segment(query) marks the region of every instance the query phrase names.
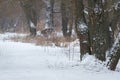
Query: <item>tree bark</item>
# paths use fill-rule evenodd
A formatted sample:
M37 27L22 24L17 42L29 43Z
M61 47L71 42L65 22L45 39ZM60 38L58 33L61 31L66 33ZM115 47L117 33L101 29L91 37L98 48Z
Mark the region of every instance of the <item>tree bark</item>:
M111 54L111 55L110 59L107 65L108 67L108 69L113 70L115 70L120 58L120 31L118 37L114 43L113 47L112 47L110 52Z
M111 56L109 61L107 65L109 70L110 69L110 70L115 70L120 58L120 28L119 28L119 25L118 25L119 23L118 23L120 21L120 18L119 17L120 17L120 8L119 8L120 7L120 3L119 3L114 7L114 16L113 16L113 19L111 23L113 24L111 25L113 28L116 28L114 29L114 35L115 35L115 33L116 33L117 36L117 38L113 38L117 40L115 40L113 45L112 48L111 47L110 54L111 54ZM115 9L116 8L116 9ZM116 29L116 30L115 29ZM116 32L115 32L116 31Z
M83 57L86 53L90 53L90 50L88 38L88 27L87 27L85 18L84 13L84 9L83 0L75 0L76 9L75 7L76 10L75 11L76 18L75 16L75 27L78 38L80 42L80 53L81 53L80 57L81 61Z
M40 32L44 35L42 36L49 37L50 37L54 29L54 22L53 18L54 14L53 16L54 3L54 0L44 0L44 1L46 5L46 18L45 29L44 29ZM46 32L47 31L49 32Z
M95 55L99 60L104 61L105 61L105 54L108 48L109 42L108 44L108 40L109 30L107 16L108 18L107 14L108 15L106 11L105 13L106 8L105 4L106 2L103 4L102 0L95 0L97 1L91 0L91 1L89 0L88 3L89 12L87 13L89 13L89 17L88 24L90 36L90 42L91 50L92 54L96 54Z
M36 32L37 20L37 14L33 5L33 0L20 0L21 5L23 9L26 16L26 17L30 31L31 35L30 33L31 36L36 36Z
M63 36L66 37L70 37L72 33L73 19L73 14L72 10L73 12L71 0L61 0L61 9L62 23L62 28Z
M46 20L45 29L52 28L54 27L53 20L53 12L54 4L54 0L47 0L45 1L46 5Z

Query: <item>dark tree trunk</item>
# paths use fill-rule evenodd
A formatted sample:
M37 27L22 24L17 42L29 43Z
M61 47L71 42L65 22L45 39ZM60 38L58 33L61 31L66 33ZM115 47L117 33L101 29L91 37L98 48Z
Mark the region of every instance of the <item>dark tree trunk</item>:
M45 23L45 29L44 29L41 32L43 34L43 36L48 37L48 36L51 36L52 33L54 29L54 21L53 18L54 18L53 16L54 16L53 13L54 10L53 10L54 9L54 0L45 0L44 2L45 2L46 5L46 23ZM48 31L47 33L46 31ZM46 32L46 33L45 32Z
M115 70L120 58L120 48L116 51L118 52L115 52L113 56L111 58L111 62L109 64L109 69L111 70Z
M120 8L120 3L116 5L118 5L118 8L115 8L114 6L113 15L113 16L111 20L110 25L112 29L113 36L113 40L116 36L114 35L116 35L116 31L118 31L119 26L118 25L120 21L120 10L119 6Z
M117 4L117 6L114 8L114 15L112 20L112 22L111 22L112 24L111 25L112 28L114 28L113 31L114 32L114 36L116 36L117 35L117 38L113 38L116 39L110 51L111 56L110 59L107 65L110 70L115 70L120 58L120 28L118 24L119 24L120 21L120 18L119 17L120 17L120 8L119 7L120 7L120 3ZM115 9L116 8L116 9Z
M106 7L104 2L104 5L102 1L103 0L99 0L93 1L95 0L90 1L90 0L88 2L88 7L90 8L89 11L89 19L88 24L90 35L90 43L92 54L96 54L95 55L99 60L104 61L105 61L105 55L107 48L108 50L108 44L109 46L108 40L109 30L107 16L108 18L107 14L108 16L107 12L105 12Z
M120 37L119 35L115 42L112 48L111 49L110 54L111 52L111 56L109 61L107 65L110 70L115 70L120 58ZM120 34L120 33L119 32L119 34Z
M75 15L76 15L75 20L75 27L78 38L80 42L80 51L81 55L80 58L82 61L82 57L87 53L90 53L90 50L88 38L88 27L87 27L85 18L83 10L84 10L83 1L84 0L75 0L76 9L75 12L76 10Z
M33 5L33 0L20 0L21 5L23 9L26 16L26 17L30 31L31 35L30 33L31 36L36 36L36 32L37 20L37 14L35 10L35 7Z
M71 0L61 0L61 9L62 23L62 28L63 36L66 37L70 37L72 33L73 19L72 5Z

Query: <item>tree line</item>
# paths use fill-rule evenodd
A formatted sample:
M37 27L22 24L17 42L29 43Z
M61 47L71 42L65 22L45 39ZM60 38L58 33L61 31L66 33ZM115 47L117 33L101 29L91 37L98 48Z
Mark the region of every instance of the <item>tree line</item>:
M47 31L46 35L48 36L53 31L54 31L55 22L54 17L55 14L62 14L60 15L62 16L58 17L61 22L62 29L61 30L63 34L64 37L71 37L73 28L75 30L80 43L80 58L82 61L83 56L87 53L91 55L95 55L96 58L102 61L106 61L107 56L111 57L110 58L109 61L107 65L110 70L115 70L115 69L120 57L120 35L119 37L120 29L120 0L5 0L5 1L9 1L9 3L15 4L15 2L19 4L25 15L26 21L29 28L30 34L30 36L36 36L36 31L37 33L36 27L38 23L38 8L42 9L44 7L36 7L37 3L39 2L38 6L39 5L43 5L39 3L44 3L45 13L45 25L43 30L42 31L43 34ZM0 4L4 2L4 0L0 0ZM2 26L1 29L3 28Z

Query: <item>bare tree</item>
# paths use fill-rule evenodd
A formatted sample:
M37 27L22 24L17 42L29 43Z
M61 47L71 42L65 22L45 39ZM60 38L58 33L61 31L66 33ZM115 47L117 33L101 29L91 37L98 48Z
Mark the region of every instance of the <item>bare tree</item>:
M43 29L41 33L45 36L47 37L50 36L53 31L54 27L53 14L54 4L54 0L44 0L44 1L46 5L46 20L45 27L44 31ZM45 34L44 34L47 30L48 32Z
M92 54L95 54L98 59L104 61L105 61L105 57L106 53L105 55L107 48L108 50L109 41L108 43L109 35L109 26L108 28L109 21L107 17L108 17L108 11L106 10L107 8L107 0L106 1L100 0L88 0L88 14L89 12L88 16L89 14L88 23L90 34L90 44L92 49L91 50Z
M62 23L62 28L63 36L66 37L70 37L72 33L73 21L73 5L72 0L61 0L61 9Z
M54 0L47 0L43 1L46 3L46 22L45 26L46 30L48 28L53 28L54 27L53 20L53 12L54 4Z
M90 50L88 38L88 28L86 22L86 20L84 14L84 9L83 0L75 0L76 9L75 12L76 10L75 15L76 15L75 20L75 27L79 41L80 41L80 52L81 54L80 59L82 60L83 55L87 53L90 53Z
M23 9L26 16L26 17L30 31L31 35L30 33L31 36L36 36L36 32L37 20L37 14L34 6L35 4L34 5L34 0L20 0L21 5Z
M110 70L115 70L120 58L120 25L119 26L120 18L119 17L120 17L120 2L116 3L114 7L114 16L113 17L112 25L114 24L114 26L116 26L114 27L115 29L114 29L114 36L116 37L114 39L115 39L113 46L111 47L111 49L110 49L110 54L111 54L108 64L107 65ZM115 21L114 21L115 20ZM113 27L113 26L112 26ZM115 27L116 27L116 28Z

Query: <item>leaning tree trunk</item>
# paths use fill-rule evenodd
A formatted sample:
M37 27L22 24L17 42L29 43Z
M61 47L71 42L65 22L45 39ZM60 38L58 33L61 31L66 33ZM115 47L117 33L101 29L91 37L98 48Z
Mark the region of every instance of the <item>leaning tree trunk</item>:
M109 61L107 65L110 70L115 70L120 58L120 33L119 31L118 37L115 42L112 48L111 49L110 54L111 52L111 56Z
M35 8L33 4L33 0L20 0L21 5L23 9L26 16L26 17L30 31L31 35L30 33L31 36L36 36L36 32L37 20L37 14L35 10Z
M109 27L109 50L111 48L114 42L114 31L115 27L113 27L114 25L113 26L114 23L113 18L115 17L114 14L114 10L111 9L111 6L114 5L115 0L106 0L108 1L107 4L108 13Z
M113 16L111 20L110 25L112 29L113 38L112 36L113 39L113 41L116 36L116 30L118 33L118 30L117 30L119 27L119 25L118 25L120 21L120 10L119 6L120 8L120 3L117 4L116 2L116 5L113 9Z
M111 49L110 52L111 56L107 66L109 66L107 67L111 70L115 70L120 58L120 28L118 24L119 24L120 20L120 10L119 6L120 8L120 3L119 3L115 6L113 20L112 21L112 25L115 25L114 26L115 27L112 26L113 28L117 29L116 34L117 32L117 37L115 42L114 43L114 44ZM114 28L117 27L119 28ZM114 35L115 35L115 34L114 33Z
M76 9L75 7L76 10L75 11L76 18L75 16L75 26L76 32L80 42L80 54L81 52L80 58L82 61L82 57L87 53L90 53L89 45L88 38L88 27L87 27L85 18L83 10L84 10L83 1L84 0L75 0Z

